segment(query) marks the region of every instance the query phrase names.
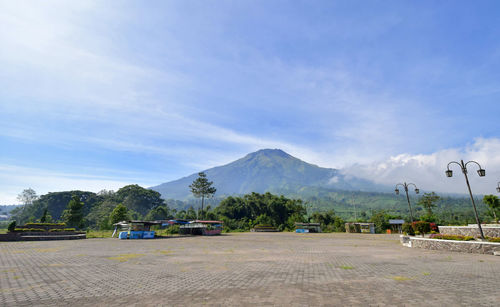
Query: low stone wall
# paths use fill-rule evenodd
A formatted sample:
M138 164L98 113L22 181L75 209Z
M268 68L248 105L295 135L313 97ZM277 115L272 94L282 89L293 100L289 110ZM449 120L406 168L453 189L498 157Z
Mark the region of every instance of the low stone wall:
M457 252L475 253L482 254L488 254L492 255L496 254L500 254L500 243L489 242L473 241L461 241L447 240L424 238L413 237L405 236L401 236L401 243L405 246L415 248L422 248L432 250L443 250Z
M456 235L471 236L476 237L481 236L477 225L471 225L469 226L439 226L439 232L442 234ZM482 226L483 232L485 236L492 237L500 237L500 226Z
M86 239L86 232L20 232L18 233L14 233L0 234L0 241L32 241L53 240L67 240L82 239Z

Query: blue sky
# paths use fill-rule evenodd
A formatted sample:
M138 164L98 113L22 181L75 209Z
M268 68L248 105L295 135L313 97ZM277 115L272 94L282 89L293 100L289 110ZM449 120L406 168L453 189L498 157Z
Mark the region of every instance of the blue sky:
M29 186L41 193L73 189L116 189L131 182L151 186L234 160L250 152L263 148L280 148L306 161L326 167L333 167L387 183L410 177L423 183L426 189L453 192L463 191L462 183L441 179L447 159L481 159L488 173L488 180L479 182L478 191L491 194L500 176L500 138L498 116L500 108L500 3L495 1L257 1L0 1L0 204L14 203L16 195Z

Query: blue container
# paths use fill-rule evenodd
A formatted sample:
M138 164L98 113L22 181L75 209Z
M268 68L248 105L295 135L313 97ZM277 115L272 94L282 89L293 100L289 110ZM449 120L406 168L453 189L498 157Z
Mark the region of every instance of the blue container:
M128 232L122 231L124 232L120 232L119 235L119 239L127 239L128 235Z
M296 229L296 233L307 233L310 231L307 229Z
M144 231L143 234L143 239L150 239L154 238L155 232L153 231Z
M131 231L130 234L130 239L142 239L143 237L143 231Z

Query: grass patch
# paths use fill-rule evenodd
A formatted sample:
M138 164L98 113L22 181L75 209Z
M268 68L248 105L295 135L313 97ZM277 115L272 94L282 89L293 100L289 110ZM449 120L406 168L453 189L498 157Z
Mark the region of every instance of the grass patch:
M112 260L116 260L120 262L125 262L131 259L137 258L145 255L143 254L124 254L115 256L111 257L108 257L108 259Z
M423 272L422 275L427 276L431 275L431 273L429 272Z
M396 281L405 281L412 280L412 278L403 276L392 276L391 278Z
M341 269L348 270L354 269L354 267L350 266L340 266Z
M89 230L86 234L87 238L111 238L113 231L111 230L105 230L101 231L93 230Z
M47 252L56 252L60 250L60 248L46 248L44 249L33 249L37 252L42 252L40 253Z
M166 255L174 253L172 252L174 251L167 250L156 250L154 253Z

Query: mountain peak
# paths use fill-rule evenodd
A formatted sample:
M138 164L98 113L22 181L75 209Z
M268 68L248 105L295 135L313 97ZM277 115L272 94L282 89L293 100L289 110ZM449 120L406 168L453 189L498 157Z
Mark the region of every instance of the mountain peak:
M264 155L269 156L288 157L293 157L281 149L261 149L257 151L249 154L247 155L250 156L257 156Z
M334 169L320 167L303 161L291 155L280 149L261 149L228 164L205 170L207 176L217 189L217 195L224 195L245 194L253 192L297 193L304 187L334 187L338 189L353 189L364 183L353 179L345 180L343 175ZM164 198L186 199L192 196L188 187L199 175L196 173L186 177L151 188L161 193ZM332 178L336 178L333 185Z

